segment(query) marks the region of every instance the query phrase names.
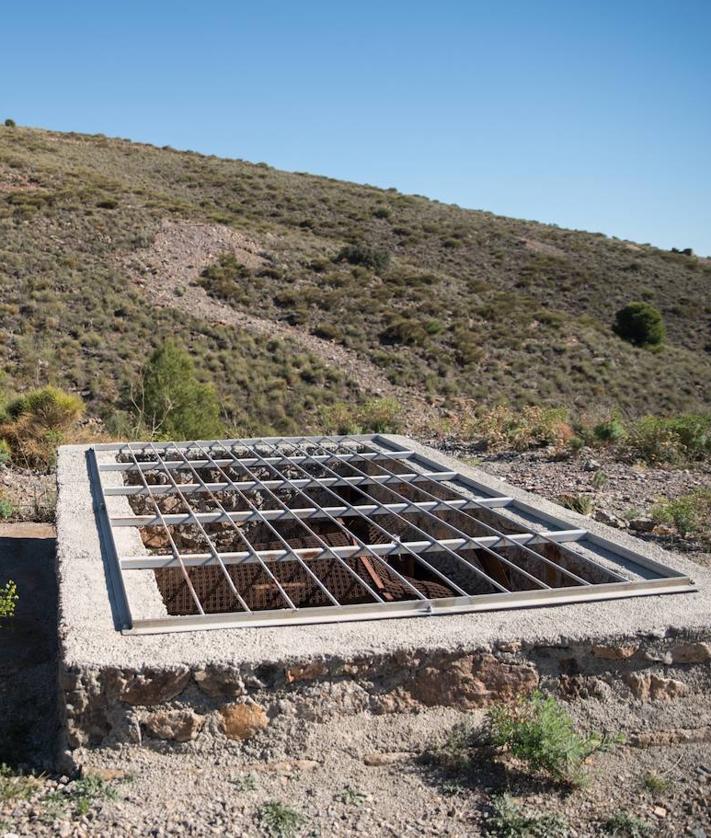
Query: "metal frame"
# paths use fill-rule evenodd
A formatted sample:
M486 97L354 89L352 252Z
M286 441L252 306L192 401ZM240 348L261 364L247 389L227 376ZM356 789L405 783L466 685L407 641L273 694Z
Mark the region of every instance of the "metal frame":
M695 590L693 580L639 553L573 525L534 506L505 495L379 434L354 436L288 437L156 443L114 443L97 445L89 450L91 484L96 496L117 625L126 633L147 633L229 627L301 624L502 609ZM128 574L179 567L198 613L133 619L130 608ZM252 611L226 567L257 563L278 592L283 608ZM219 567L240 609L223 613L206 613L187 569L213 565ZM277 577L279 562L296 562L330 604L297 607ZM341 604L314 570L322 559L337 562L373 602ZM124 555L119 550L121 528L162 529L171 552L163 554ZM389 602L346 561L365 556L373 566L397 578L411 598ZM388 562L388 556L408 556L427 578L445 583L454 596L429 599ZM205 544L205 551L189 552L177 547L173 527L193 527ZM310 521L326 522L347 536L347 546L330 546ZM206 528L219 523L235 533L231 550L221 550ZM347 525L354 518L363 519L383 540L366 544ZM249 524L256 523L274 539L270 549L259 549L249 540ZM110 505L127 507L140 496L153 511L148 514L110 514ZM305 547L279 530L283 522L296 526L318 547ZM161 507L168 497L180 502L182 512L165 512ZM124 485L106 486L102 475L119 472ZM466 577L488 587L490 592L473 591ZM555 544L554 559L536 549ZM325 506L308 493L315 490L329 499ZM398 534L404 527L411 536L405 541ZM350 501L337 492L347 486ZM207 512L196 509L196 504L212 506ZM472 551L484 559L471 559Z

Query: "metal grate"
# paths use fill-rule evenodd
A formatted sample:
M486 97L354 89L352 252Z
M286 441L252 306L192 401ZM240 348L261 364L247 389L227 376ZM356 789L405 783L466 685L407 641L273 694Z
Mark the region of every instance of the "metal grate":
M96 445L90 452L92 481L109 555L109 572L117 621L122 630L142 633L205 628L323 622L498 609L693 590L692 580L638 553L490 489L382 435Z

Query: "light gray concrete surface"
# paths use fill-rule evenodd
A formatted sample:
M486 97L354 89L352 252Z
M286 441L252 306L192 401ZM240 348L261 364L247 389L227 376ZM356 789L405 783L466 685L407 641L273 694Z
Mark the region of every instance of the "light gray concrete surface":
M693 578L700 589L696 592L503 611L320 625L227 629L155 635L122 635L114 626L108 593L105 566L90 488L87 452L90 446L63 446L59 451L58 469L57 546L59 585L59 614L61 654L65 667L123 667L127 668L197 666L210 662L225 665L256 664L267 661L295 661L330 657L345 658L390 654L400 650L472 651L488 649L498 644L521 641L526 645L557 645L645 635L662 636L673 631L707 635L711 630L711 572L680 557L571 512L403 437L391 436L392 440L469 477L494 491L537 506L540 510L642 554ZM138 593L132 588L130 593L149 607L155 595L148 589ZM134 552L142 550L142 544L133 543ZM120 536L135 540L138 536L134 533Z

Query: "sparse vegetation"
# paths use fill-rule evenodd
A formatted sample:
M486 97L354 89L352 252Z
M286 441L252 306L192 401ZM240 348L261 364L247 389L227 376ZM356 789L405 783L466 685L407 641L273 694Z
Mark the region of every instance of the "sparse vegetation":
M604 833L621 838L645 838L653 833L653 827L646 821L630 813L621 811L614 814L601 825Z
M558 499L561 505L582 515L588 516L591 515L595 507L594 499L590 494L575 493L561 494Z
M660 345L664 342L666 331L661 313L658 309L646 302L632 302L617 312L614 330L621 338L637 346L644 347L655 347Z
M36 793L39 785L39 780L31 774L25 774L16 772L6 764L0 763L0 803L8 801L28 799Z
M487 712L488 737L492 746L509 754L522 763L532 772L541 773L555 781L575 786L582 783L585 776L584 763L593 754L609 747L616 741L597 733L581 735L576 732L572 719L556 699L535 692L529 697L511 705L496 705Z
M327 433L352 434L371 432L376 433L397 433L401 428L402 407L394 398L376 398L368 401L354 408L347 404L340 402L325 408L322 412L322 423Z
M345 786L342 790L335 795L335 800L345 805L352 806L360 806L366 801L366 795L351 786Z
M568 827L564 818L555 814L540 814L524 808L519 804L508 794L497 795L492 800L492 812L485 822L486 833L504 838L551 838L562 837L568 834Z
M649 772L643 777L642 784L643 788L653 794L660 794L667 790L671 787L671 783L669 779L655 772Z
M218 385L223 423L248 434L314 428L322 409L339 401L355 406L367 398L342 372L309 355L287 340L258 336L150 304L150 277L144 290L128 281L128 261L149 247L165 218L236 226L264 248L262 268L249 268L222 256L197 279L227 303L325 336L378 367L392 383L445 407L459 397L488 408L504 397L517 411L534 401L542 407L565 405L573 415L593 403L635 417L654 411L669 414L698 409L711 400L711 358L706 351L708 310L704 305L710 268L695 258L643 246L632 251L623 241L499 217L374 188L100 137L19 128L0 133L0 170L12 173L0 194L0 230L3 242L0 300L10 388L20 391L50 383L83 395L91 414L110 420L128 382L136 381L146 358L169 337L189 351L203 382L210 378ZM664 317L669 347L662 356L639 350L611 334L607 325L632 296L651 300ZM380 340L392 326L399 343Z
M279 802L272 801L263 805L259 811L259 821L265 833L272 838L288 838L296 833L305 823L304 816L292 808Z
M686 538L692 536L711 544L711 489L702 488L672 500L659 501L652 509L652 518L656 523L673 526L682 537Z
M680 464L698 462L711 457L711 414L683 414L675 417L667 418L647 416L632 424L629 429L627 444L627 448L631 456L650 464Z
M97 776L87 775L68 784L50 793L46 799L50 814L55 815L63 810L68 808L75 817L83 817L89 812L94 804L104 800L111 801L116 800L118 796L116 789L109 783Z

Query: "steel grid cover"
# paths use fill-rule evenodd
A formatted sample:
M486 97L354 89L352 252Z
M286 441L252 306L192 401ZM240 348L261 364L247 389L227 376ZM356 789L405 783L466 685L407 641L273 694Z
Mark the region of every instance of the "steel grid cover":
M89 451L92 488L99 502L103 537L120 629L131 634L208 628L324 622L499 609L694 590L691 579L648 558L487 487L381 435L364 436L304 437L97 445ZM161 607L148 617L134 619L131 612L130 581L135 573L150 574ZM123 552L125 527L140 534L142 549Z

